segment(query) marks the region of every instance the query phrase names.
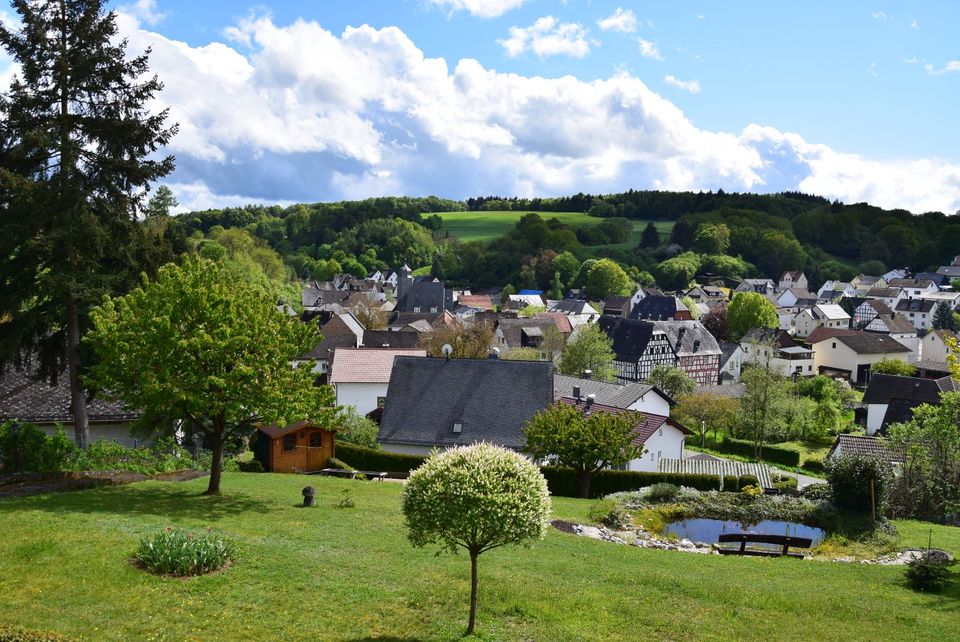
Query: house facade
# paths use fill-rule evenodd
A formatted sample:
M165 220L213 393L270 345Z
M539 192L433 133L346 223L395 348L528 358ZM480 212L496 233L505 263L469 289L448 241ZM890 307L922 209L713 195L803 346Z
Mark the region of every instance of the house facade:
M826 338L813 344L815 373L844 377L856 384L867 384L871 378L870 369L873 364L883 359L897 359L907 361L910 349L886 335L863 332L857 332Z
M601 317L600 326L612 339L618 380L622 382L643 382L657 365L675 366L683 370L699 385L713 385L718 381L721 351L716 341L699 321L650 321Z
M815 330L820 327L831 328L849 328L850 316L841 306L834 304L817 304L811 308L802 310L795 316L793 326L797 337L804 338L810 335Z
M330 380L334 388L338 407L351 406L359 415L367 415L377 409L384 407L388 394L388 387L395 358L399 356L426 357L426 351L422 349L378 349L374 348L356 349L341 349L336 350Z

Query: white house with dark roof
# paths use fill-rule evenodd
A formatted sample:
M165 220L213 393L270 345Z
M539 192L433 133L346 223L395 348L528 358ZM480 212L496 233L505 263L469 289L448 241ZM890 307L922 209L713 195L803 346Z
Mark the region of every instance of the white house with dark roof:
M916 330L911 322L901 314L895 313L877 315L863 330L870 332L874 332L887 335L908 347L911 351L906 360L911 363L920 359L920 339Z
M864 332L849 331L849 333L834 336L820 340L813 344L814 358L814 369L817 374L845 377L853 383L866 384L870 378L870 366L883 359L896 359L907 361L911 349L886 335Z
M922 299L902 299L896 306L896 312L903 314L913 325L918 330L929 330L932 326L933 315L936 302Z
M952 332L948 330L933 330L925 335L922 340L920 349L921 357L924 361L928 361L942 363L946 363L950 351L946 343L946 339L956 339L956 335Z
M802 310L794 317L793 325L796 336L802 338L809 336L813 331L820 327L833 328L848 328L851 316L840 305L822 303L815 305L811 308Z
M910 421L915 408L923 404L940 405L940 395L945 392L954 392L958 390L958 383L949 376L936 379L909 377L878 373L873 375L863 397L863 403L867 405L867 418L866 431L867 435L884 434L887 427L892 424Z
M938 286L932 280L904 279L894 279L888 284L892 287L899 287L904 290L908 297L918 298L924 295L939 291Z
M335 352L330 378L330 382L335 389L337 407L352 406L359 414L364 415L384 406L388 395L388 388L395 358L400 356L415 357L426 357L426 351L422 349L387 349L369 348L359 349L339 348Z
M669 416L674 400L654 386L648 384L634 383L620 384L558 374L554 375L554 398L568 397L584 399L591 395L597 403L618 408L638 411L656 415Z
M791 289L792 288L797 288L801 290L807 290L808 286L808 281L805 275L802 271L785 271L780 277L778 284L778 290L782 291Z

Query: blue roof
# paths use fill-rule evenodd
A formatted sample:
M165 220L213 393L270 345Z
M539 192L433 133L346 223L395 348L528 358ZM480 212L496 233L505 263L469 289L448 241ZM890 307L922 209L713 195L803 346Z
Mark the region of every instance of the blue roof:
M536 295L540 296L543 294L543 290L523 289L518 292L519 295Z

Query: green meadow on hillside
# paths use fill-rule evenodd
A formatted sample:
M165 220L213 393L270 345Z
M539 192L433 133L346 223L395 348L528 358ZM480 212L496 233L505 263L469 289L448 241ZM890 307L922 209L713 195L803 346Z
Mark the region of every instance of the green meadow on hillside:
M435 549L414 549L408 542L400 510L401 485L286 475L226 473L221 497L201 497L206 480L177 483L150 482L78 492L0 500L0 569L0 621L92 640L456 640L465 629L469 594L469 562L467 556L436 555ZM954 639L960 638L960 586L940 595L918 594L905 586L902 568L799 560L709 556L634 548L576 537L551 528L545 540L528 549L507 547L481 556L478 640L722 640L745 639L807 640ZM232 567L212 575L188 579L159 578L137 569L128 562L140 538L169 525L228 534L237 542L241 555ZM554 498L554 517L586 522L590 501ZM934 544L960 555L960 529L934 526ZM899 521L905 544L926 545L929 525ZM317 487L317 508L300 509L300 490L306 483ZM349 489L355 508L336 508L343 489Z
M489 241L508 233L524 215L531 212L519 211L463 211L459 212L442 212L437 214L444 220L441 232L449 231L450 235L458 238L463 241ZM590 216L580 212L535 212L545 220L555 218L568 225L575 227L591 227L599 224L604 219ZM638 243L642 232L648 221L634 220L630 241L620 245L632 247ZM655 221L655 225L662 236L668 235L674 224L672 221Z

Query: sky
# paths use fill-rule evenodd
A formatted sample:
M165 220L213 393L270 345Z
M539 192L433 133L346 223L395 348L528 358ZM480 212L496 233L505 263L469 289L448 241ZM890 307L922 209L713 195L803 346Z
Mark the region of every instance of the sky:
M457 199L481 195L550 196L645 189L771 192L798 190L850 203L865 201L891 209L960 211L960 130L955 119L960 98L960 41L953 32L960 21L960 2L861 1L785 3L766 0L641 2L590 0L293 0L249 3L244 0L119 0L111 4L132 54L151 46L150 67L166 85L153 108L167 108L181 129L168 150L177 157L177 170L166 179L184 209L366 198L384 195L435 195ZM10 60L0 55L0 86L14 70Z

